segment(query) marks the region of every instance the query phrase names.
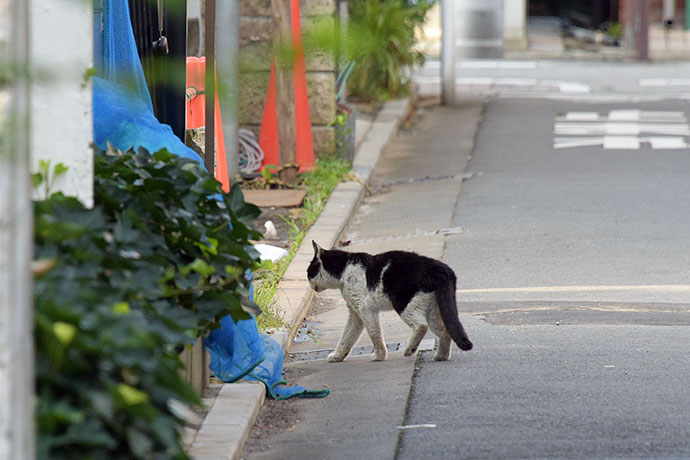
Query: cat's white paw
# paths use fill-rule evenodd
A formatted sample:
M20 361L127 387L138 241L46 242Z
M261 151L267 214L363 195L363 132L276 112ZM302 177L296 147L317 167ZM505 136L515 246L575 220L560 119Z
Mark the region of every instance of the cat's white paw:
M327 361L330 362L342 362L344 359L344 357L338 356L334 351L327 356Z
M417 347L413 347L415 348L406 348L404 351L403 355L406 357L412 356L417 350Z
M371 361L375 362L380 361L385 361L387 358L387 351L383 350L385 351L381 353L379 352L375 352L373 355L372 353Z
M449 360L450 356L450 353L438 353L438 352L434 354L433 359L436 361L445 361Z

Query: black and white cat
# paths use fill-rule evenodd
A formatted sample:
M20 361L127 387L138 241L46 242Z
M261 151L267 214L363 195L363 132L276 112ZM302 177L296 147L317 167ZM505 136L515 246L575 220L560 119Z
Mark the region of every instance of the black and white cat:
M373 361L379 361L387 359L387 351L379 319L379 311L394 309L405 323L413 329L413 333L404 352L405 357L415 353L428 328L438 337L434 359L440 361L449 359L451 352L451 339L463 350L471 350L473 346L459 320L455 297L456 287L456 277L452 269L442 262L410 252L393 251L375 255L364 253L351 253L338 250L325 250L313 241L315 254L307 271L309 283L317 292L332 288L339 288L349 310L349 318L335 351L327 357L332 362L345 360L365 327L374 347Z

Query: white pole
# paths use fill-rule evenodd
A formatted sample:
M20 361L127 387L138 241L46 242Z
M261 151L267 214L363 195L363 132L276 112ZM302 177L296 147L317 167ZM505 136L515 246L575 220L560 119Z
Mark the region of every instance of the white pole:
M216 64L218 83L218 93L221 112L228 175L230 183L234 181L239 171L238 155L239 147L238 122L238 65L239 43L239 0L227 0L216 2Z
M441 60L441 79L442 83L441 100L443 105L451 105L455 103L455 39L454 41L455 15L454 0L441 0L441 15L442 37Z
M33 460L35 456L34 413L33 309L30 266L33 237L28 164L29 152L29 88L27 74L29 46L28 6L26 0L0 0L0 17L4 18L0 23L0 58L9 58L15 69L8 86L0 88L0 453L0 459L12 459Z
M668 26L672 26L675 19L675 0L663 0L663 20Z

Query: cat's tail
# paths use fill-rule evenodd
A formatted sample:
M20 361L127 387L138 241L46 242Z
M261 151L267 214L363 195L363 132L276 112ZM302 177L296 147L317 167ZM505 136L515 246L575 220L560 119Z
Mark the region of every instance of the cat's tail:
M470 341L458 316L458 311L455 296L455 290L454 283L446 283L445 285L436 289L435 294L441 317L447 331L453 340L461 350L468 351L474 347L471 341Z

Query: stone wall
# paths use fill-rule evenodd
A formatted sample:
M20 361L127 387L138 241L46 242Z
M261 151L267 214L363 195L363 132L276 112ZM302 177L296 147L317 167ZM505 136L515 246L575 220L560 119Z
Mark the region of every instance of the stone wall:
M240 64L239 87L239 122L241 127L248 128L258 134L263 114L266 91L268 83L271 61L270 54L272 21L270 0L240 0ZM335 62L329 55L307 55L306 60L308 94L315 154L319 156L333 153L335 148L334 129L328 126L336 117L335 85ZM335 12L335 0L300 0L301 23L303 32L309 23L320 16L333 16Z

